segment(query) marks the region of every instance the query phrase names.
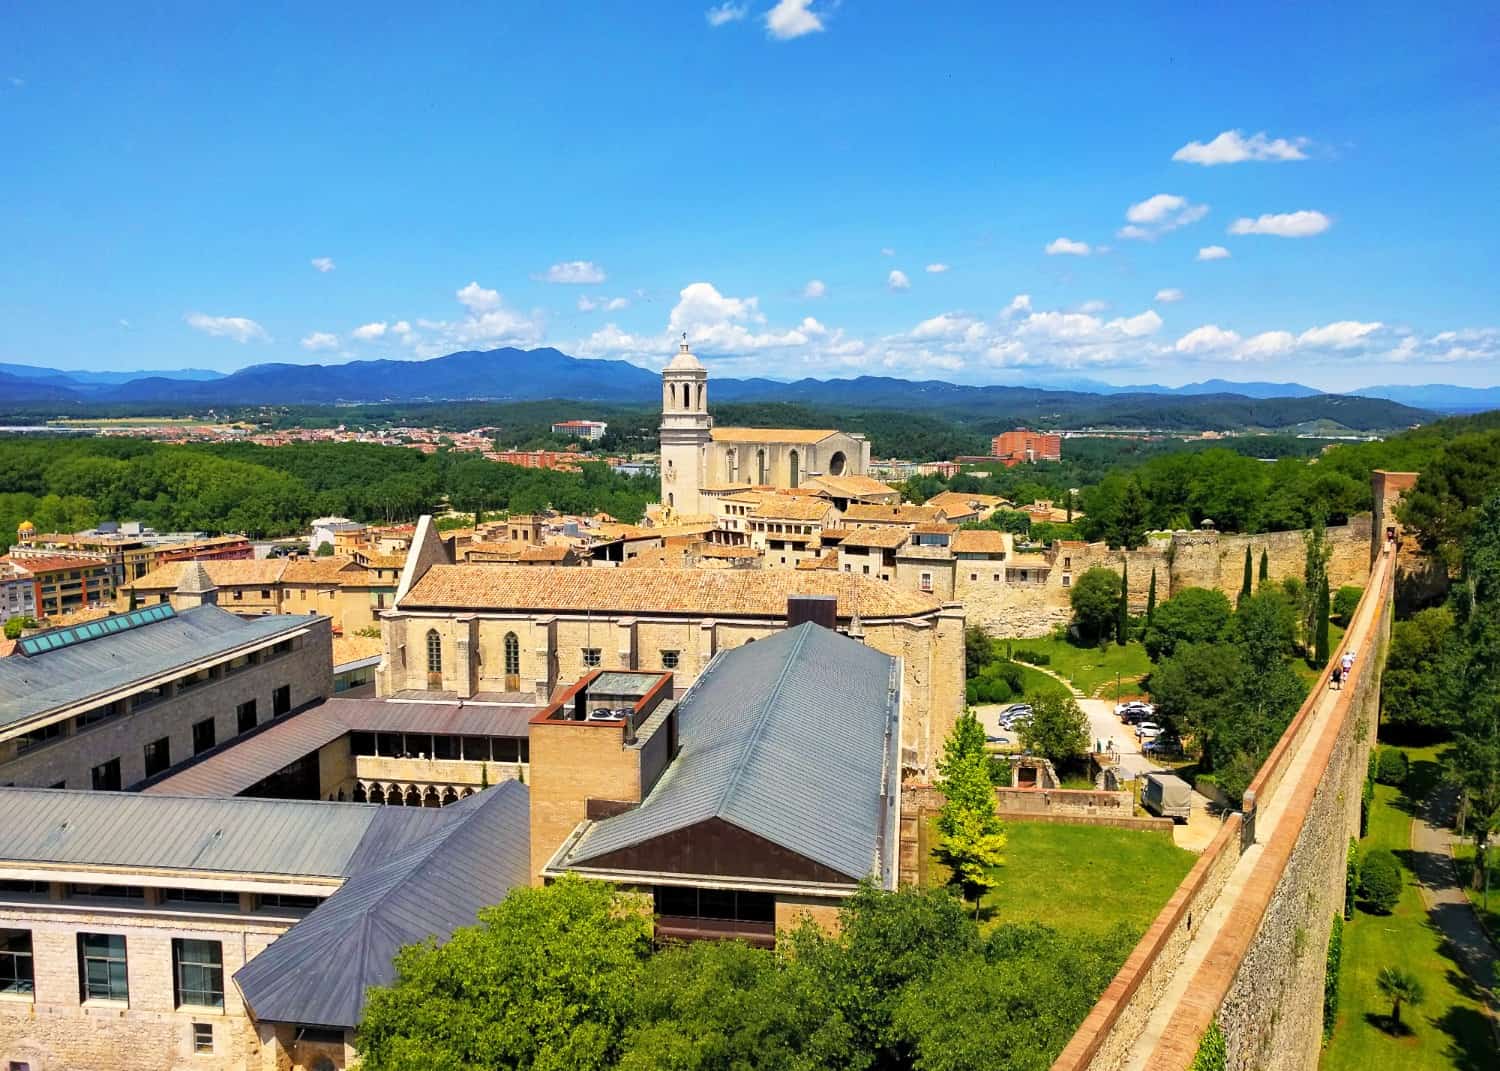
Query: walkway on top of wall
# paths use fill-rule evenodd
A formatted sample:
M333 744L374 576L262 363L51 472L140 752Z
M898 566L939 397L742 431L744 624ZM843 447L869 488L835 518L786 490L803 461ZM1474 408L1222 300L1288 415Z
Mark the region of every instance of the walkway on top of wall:
M1359 686L1356 678L1371 671L1373 641L1390 598L1391 560L1383 556L1372 571L1368 591L1376 597L1363 599L1352 625L1304 705L1251 785L1265 784L1268 789L1254 804L1255 841L1244 850L1216 901L1192 938L1182 963L1177 967L1123 1065L1126 1071L1188 1068L1204 1031L1221 1004L1295 844L1317 779L1305 779L1310 767L1325 765L1341 722L1340 701ZM1328 690L1328 672L1345 650L1357 652L1347 692ZM1299 734L1297 721L1308 720Z

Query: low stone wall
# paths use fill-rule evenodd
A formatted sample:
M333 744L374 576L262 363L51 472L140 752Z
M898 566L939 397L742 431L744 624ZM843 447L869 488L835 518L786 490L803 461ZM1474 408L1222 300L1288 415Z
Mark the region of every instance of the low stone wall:
M1134 800L1131 791L1121 791L1061 789L1031 789L999 787L995 790L998 810L1001 816L1023 818L1068 816L1072 817L1113 818L1134 816Z

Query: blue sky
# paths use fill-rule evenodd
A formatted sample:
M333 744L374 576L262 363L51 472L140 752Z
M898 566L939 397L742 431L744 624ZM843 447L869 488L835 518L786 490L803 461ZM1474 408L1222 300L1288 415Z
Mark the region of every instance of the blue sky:
M681 331L721 373L819 377L868 373L1021 384L1084 376L1119 383L1288 378L1331 389L1381 383L1500 383L1500 18L1492 4L1442 4L1415 18L1410 5L1097 5L1015 12L990 2L517 3L497 5L245 5L3 4L0 23L0 361L120 369L430 356L458 349L540 345L660 366Z

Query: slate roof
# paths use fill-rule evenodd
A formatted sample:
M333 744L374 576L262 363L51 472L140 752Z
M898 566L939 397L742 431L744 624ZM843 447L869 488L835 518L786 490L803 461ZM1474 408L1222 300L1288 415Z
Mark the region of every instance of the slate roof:
M427 939L447 940L456 928L475 923L478 909L501 901L511 888L529 883L529 796L525 785L511 781L439 810L423 809L432 817L430 833L357 871L342 888L233 975L256 1020L351 1028L360 1021L367 986L391 983L395 975L393 958L400 946Z
M0 787L0 862L66 864L329 878L344 877L362 840L387 809L379 806L261 799L206 799L126 793Z
M469 703L429 703L373 699L332 698L299 713L270 723L252 734L180 768L143 789L143 793L179 796L230 797L242 792L294 761L351 732L402 732L527 738L529 718L541 707L534 705L500 706Z
M890 870L895 816L886 811L899 772L893 759L893 743L897 745L900 667L896 659L815 624L807 623L717 656L678 704L680 752L638 808L591 824L560 863L565 869L717 817L848 876L851 883L872 874L883 879Z
M0 729L24 720L219 655L308 627L310 618L285 615L268 615L250 619L240 618L214 605L203 605L136 627L26 657L11 656L0 661Z
M835 595L838 617L886 618L928 614L940 609L938 600L860 575L786 570L610 569L567 567L439 564L431 566L398 604L398 609L485 609L519 611L700 615L704 617L751 616L785 619L788 595Z

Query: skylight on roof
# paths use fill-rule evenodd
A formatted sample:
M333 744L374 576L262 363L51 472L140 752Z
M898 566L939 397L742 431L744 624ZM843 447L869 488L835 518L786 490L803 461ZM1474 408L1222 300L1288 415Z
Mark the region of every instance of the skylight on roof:
M18 654L32 656L67 647L106 635L121 632L176 616L171 604L163 603L79 625L51 630L21 639L17 644Z

